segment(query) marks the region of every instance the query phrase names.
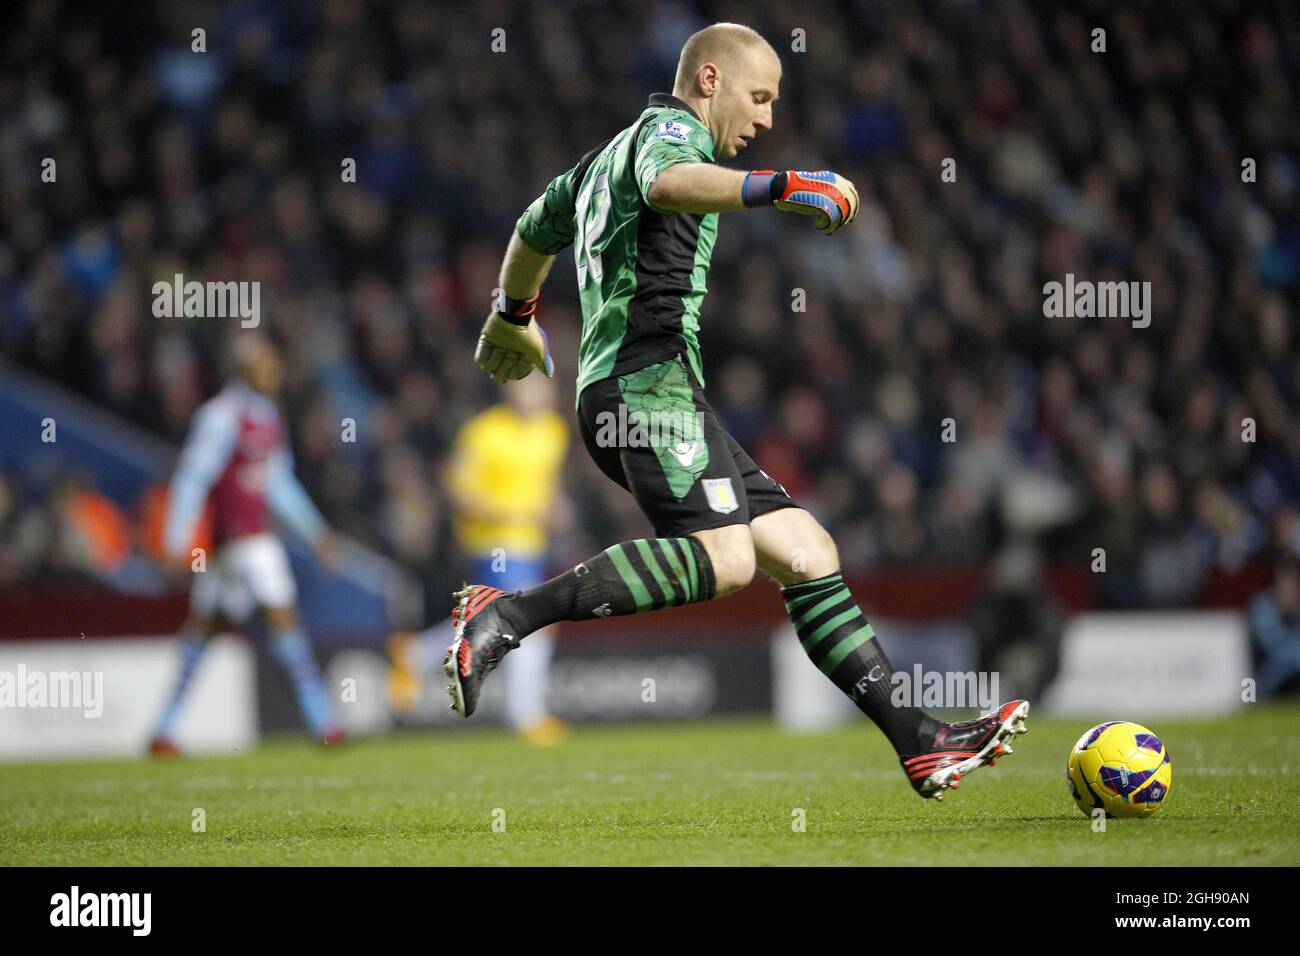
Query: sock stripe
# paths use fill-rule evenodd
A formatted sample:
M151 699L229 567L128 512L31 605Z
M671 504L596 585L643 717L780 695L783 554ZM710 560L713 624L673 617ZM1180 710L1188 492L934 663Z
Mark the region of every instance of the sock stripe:
M786 598L785 602L788 612L793 615L799 608L806 606L810 603L831 593L838 593L839 587L824 587L802 594Z
M818 593L830 587L838 586L843 584L843 577L839 571L830 575L809 581L801 582L781 588L782 595L787 601L810 593Z
M846 595L836 593L824 599L804 612L796 614L793 610L789 612L797 630L809 628L817 618L825 614L828 610L844 604Z
M689 580L690 600L694 601L698 600L700 589L699 573L693 547L690 541L683 538L671 539L672 543L681 553L682 558L687 570Z
M625 544L625 551L629 564L637 575L650 596L652 610L662 608L667 601L661 584L657 582L642 552L643 541L638 540Z
M673 605L677 604L676 593L668 579L664 574L654 554L654 550L647 539L637 539L636 544L638 552L660 591L662 596L662 601L658 606Z
M716 595L714 574L708 553L699 541L691 537L674 538L663 537L620 542L547 581L507 594L486 586L475 586L482 594L483 603L474 608L486 607L490 600L517 640L558 621L580 621L641 613L669 606L710 600Z
M810 594L797 598L785 600L785 605L788 612L793 615L801 608L818 599L824 595L819 594Z
M854 629L859 625L853 622L853 618L845 619L844 614L855 611L858 617L862 614L852 599L840 601L818 616L812 617L805 621L801 629L797 628L805 636L822 631L827 624L833 619L840 620L845 628Z
M654 543L660 553L660 557L670 570L675 589L680 593L680 600L676 603L688 603L694 600L694 595L689 585L686 573L678 553L671 539L656 539Z
M610 558L622 581L631 593L638 612L644 611L652 608L654 603L649 592L632 566L623 546L619 544L611 547L605 552Z
M829 619L802 639L801 643L807 653L812 656L814 651L824 639L842 625L857 617L861 617L861 612L855 605Z
M835 644L817 666L829 677L835 670L850 654L876 635L870 625L864 619L863 626Z
M865 618L840 574L782 588L781 593L801 643L810 659L855 705L881 728L898 754L904 756L926 752L938 723L916 707L896 706L892 699L892 667L871 626Z
M696 594L690 586L688 575L679 553L672 539L656 539L658 547L662 555L662 560L680 596L679 604L693 603L696 599Z

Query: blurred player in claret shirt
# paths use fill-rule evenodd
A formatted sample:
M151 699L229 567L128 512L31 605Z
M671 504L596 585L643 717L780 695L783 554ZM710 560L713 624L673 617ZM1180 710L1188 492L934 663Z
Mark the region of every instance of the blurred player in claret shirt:
M458 543L469 559L469 574L473 580L485 580L507 592L531 587L544 581L548 518L569 441L568 425L554 407L555 393L550 379L537 376L505 384L504 401L471 418L458 432L445 481L455 508L455 530ZM545 629L514 653L504 666L506 721L528 742L543 746L558 744L566 737L567 726L548 712L545 701L553 641ZM398 711L413 707L426 677L440 670L452 623L448 619L415 635L398 633L389 642L394 667L390 684L390 698Z
M333 566L337 558L337 542L294 474L286 427L275 401L283 379L282 361L274 344L259 332L237 332L231 355L235 377L196 413L169 490L164 543L170 557L190 562L190 544L206 506L210 514L213 546L204 570L196 572L191 593L191 612L182 632L180 673L155 729L149 750L156 755L175 755L174 728L186 693L209 638L225 623L243 623L259 611L269 632L272 654L290 676L310 733L327 744L342 743L343 736L297 610L296 586L284 547L272 529L272 517L280 518L313 545L320 559Z

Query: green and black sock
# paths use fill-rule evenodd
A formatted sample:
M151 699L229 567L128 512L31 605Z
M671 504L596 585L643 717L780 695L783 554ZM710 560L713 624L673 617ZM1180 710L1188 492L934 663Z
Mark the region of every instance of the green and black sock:
M667 607L712 600L716 590L711 562L703 545L693 537L642 539L620 543L548 581L499 599L496 603L499 613L514 629L517 639L560 620L576 621L640 613Z
M919 709L911 706L896 706L891 700L893 668L839 572L818 579L784 587L780 592L805 652L826 676L882 729L899 755L912 755L925 751L939 723Z

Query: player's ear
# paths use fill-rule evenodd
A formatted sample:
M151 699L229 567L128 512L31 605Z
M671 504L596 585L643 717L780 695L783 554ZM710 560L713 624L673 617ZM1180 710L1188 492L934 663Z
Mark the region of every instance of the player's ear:
M697 83L703 96L710 97L716 93L720 79L720 71L716 64L710 62L702 65L697 76Z

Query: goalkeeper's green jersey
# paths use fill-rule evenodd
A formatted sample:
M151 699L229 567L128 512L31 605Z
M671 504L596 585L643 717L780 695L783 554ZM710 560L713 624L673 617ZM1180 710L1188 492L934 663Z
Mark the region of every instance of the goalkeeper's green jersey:
M684 352L701 384L703 380L698 339L699 318L719 215L675 213L653 207L647 195L660 172L679 162L714 162L714 144L708 128L685 102L669 94L653 94L638 121L582 157L574 167L554 179L518 220L516 229L524 243L540 254L555 255L573 243L583 320L576 391L605 378L625 374Z

